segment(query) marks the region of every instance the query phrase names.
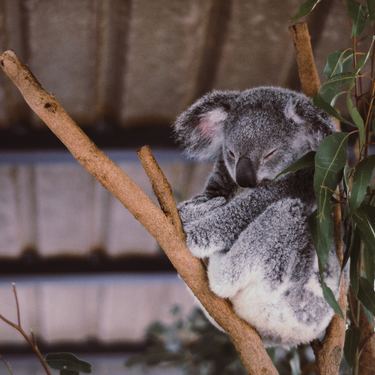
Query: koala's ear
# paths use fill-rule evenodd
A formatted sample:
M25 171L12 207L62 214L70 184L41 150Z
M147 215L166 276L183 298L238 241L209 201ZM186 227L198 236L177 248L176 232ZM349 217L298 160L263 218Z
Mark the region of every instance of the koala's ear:
M335 131L335 126L330 116L325 112L314 105L313 104L310 99L301 94L299 94L297 98L292 98L287 101L284 110L284 114L287 119L294 122L296 125L301 127L301 136L304 137L310 149L315 151L318 147L323 138L331 134Z
M174 124L174 130L178 141L182 143L188 156L201 160L206 160L214 158L220 150L223 140L223 126L226 119L234 104L235 99L238 95L238 91L214 91L201 98L197 101L177 118Z

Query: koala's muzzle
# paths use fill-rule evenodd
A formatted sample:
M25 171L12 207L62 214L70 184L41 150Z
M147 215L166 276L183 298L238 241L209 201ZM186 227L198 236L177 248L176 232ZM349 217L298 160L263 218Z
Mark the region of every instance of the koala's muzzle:
M256 185L256 175L254 167L252 162L249 158L245 157L240 157L236 165L236 181L239 186L244 187L255 187Z

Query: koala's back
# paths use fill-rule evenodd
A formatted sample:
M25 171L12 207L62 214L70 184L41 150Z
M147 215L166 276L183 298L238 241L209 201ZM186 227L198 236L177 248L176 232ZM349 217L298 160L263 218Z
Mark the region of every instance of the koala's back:
M303 186L298 178L290 178L287 184L280 183L280 196L257 215L241 234L227 253L213 254L209 259L208 275L211 289L219 295L229 295L237 314L256 328L267 346L281 345L286 346L294 346L311 341L323 333L333 315L333 311L324 298L320 284L317 257L308 225L308 219L312 209L312 201L302 194ZM340 273L340 268L333 245L328 262L325 281L337 297ZM263 196L265 188L255 188L253 194ZM292 185L297 186L295 191L288 189ZM237 289L230 290L235 284ZM237 283L236 278L241 281ZM306 195L311 198L311 194Z
M275 346L280 345L288 347L310 342L323 334L333 315L333 310L324 299L319 281L315 249L311 246L304 249L304 256L315 258L312 266L306 269L308 273L304 279L297 280L289 279L284 280L276 287L265 275L264 269L259 268L254 271L248 285L231 299L235 310L238 315L255 327L260 334L266 346ZM338 293L338 278L332 277L326 281L335 292L336 297ZM336 258L331 258L331 266L338 274L340 269Z

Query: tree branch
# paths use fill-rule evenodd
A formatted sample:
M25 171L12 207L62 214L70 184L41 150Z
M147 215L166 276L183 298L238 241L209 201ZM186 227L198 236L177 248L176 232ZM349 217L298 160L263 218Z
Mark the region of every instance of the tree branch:
M151 182L153 190L157 198L161 208L168 218L170 219L176 230L177 234L181 240L185 241L185 236L182 225L170 185L166 177L155 159L149 146L143 146L137 153L144 169Z
M185 244L176 233L176 229L160 209L154 205L150 199L135 182L103 153L99 150L69 116L55 98L44 90L26 66L22 65L13 51L6 51L0 57L0 64L6 74L18 88L31 109L37 114L64 144L81 165L118 199L149 232L157 241L185 282L212 317L229 334L240 356L245 367L251 375L276 375L277 372L265 350L262 342L257 332L235 314L229 303L213 294L208 286L206 272L200 261L192 256Z
M303 22L290 26L289 29L292 35L296 51L296 56L299 76L301 83L302 91L308 96L313 97L318 93L320 85L320 80L315 63L311 44L311 40L307 24ZM320 375L338 375L342 356L345 339L345 320L336 314L332 319L322 343L314 342L313 348L315 353L318 370ZM336 251L338 258L342 263L344 251L341 230L341 208L340 203L336 203L334 213L334 223ZM345 317L347 306L347 286L343 275L340 281L339 304ZM339 131L339 126L336 121L336 126Z
M320 85L320 80L315 63L311 44L311 40L307 24L306 22L302 22L290 26L289 29L294 43L296 54L296 59L298 68L298 72L303 93L304 92L307 96L313 97L318 93Z

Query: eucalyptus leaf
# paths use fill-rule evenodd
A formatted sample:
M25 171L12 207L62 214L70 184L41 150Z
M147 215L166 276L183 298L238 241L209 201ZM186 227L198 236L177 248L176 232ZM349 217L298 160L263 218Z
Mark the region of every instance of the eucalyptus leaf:
M292 353L292 357L289 361L289 363L291 370L291 375L301 375L301 367L299 355L296 349L294 349Z
M58 353L49 353L46 357L46 361L50 367L54 369L67 371L76 372L91 373L91 365L87 362L81 360L71 353L60 352Z
M369 48L367 52L363 58L358 60L357 63L357 73L356 71L357 75L366 64L368 60L370 57L374 44L375 39L375 35L373 35L372 38L372 40Z
M353 168L351 168L347 163L344 168L343 179L344 186L346 194L349 195L350 185L350 177L352 174Z
M319 91L319 95L322 97L325 102L329 103L333 103L335 98L341 93L350 91L354 84L354 81L356 77L356 73L352 72L343 72L334 75L329 79L323 83Z
M374 286L369 283L365 278L361 277L359 280L359 284L358 297L359 299L366 308L374 315L375 315L375 297Z
M361 149L365 143L366 137L365 129L365 125L361 115L360 114L357 108L355 107L353 102L351 98L351 92L348 92L346 99L347 107L352 119L353 119L354 123L358 129L359 133L360 147Z
M343 320L344 318L344 316L340 307L332 291L327 285L324 281L321 281L322 291L323 289L323 295L328 304L330 305L337 315L339 315Z
M361 242L358 230L358 228L357 227L354 231L351 245L350 254L350 283L351 287L356 295L357 295L359 286L360 264L359 262L361 250Z
M363 249L363 257L364 269L366 277L366 278L370 284L370 285L374 285L375 273L375 253L365 245Z
M300 171L298 170L309 168L313 168L314 166L315 151L311 151L306 154L285 169L276 176L275 178L277 178L288 173L293 172Z
M79 375L79 372L78 371L70 370L61 370L60 373L60 375Z
M346 334L345 340L344 351L345 358L350 367L353 367L358 350L359 343L360 337L360 330L356 327L352 325L347 329Z
M339 132L326 137L321 143L316 153L315 158L314 190L318 206L318 216L319 220L323 219L323 215L327 212L325 206L329 204L332 195L342 177L342 173L346 163L347 146L349 134L347 133Z
M306 16L313 11L316 6L321 0L308 0L303 3L300 6L296 14L292 17L292 21L295 22L299 20L301 18Z
M368 13L367 6L358 2L354 0L346 0L348 12L350 17L352 20L352 36L356 37L360 35L363 31L366 26L367 21L368 17Z
M370 20L375 20L375 0L367 0L367 4L369 15Z
M331 106L331 104L324 100L322 96L319 94L318 94L313 97L313 103L318 107L324 110L329 114L334 117L341 120L341 115L337 112L335 108ZM375 120L374 123L375 125Z
M318 256L319 268L322 274L325 266L327 262L329 252L332 247L333 241L333 221L328 215L322 222L318 218L317 211L313 211L315 212L310 216L309 221L309 225L314 245ZM327 206L327 208L331 209L331 206Z
M355 168L353 179L352 188L351 194L349 202L351 209L354 210L360 206L363 201L365 197L368 185L370 184L373 173L375 166L375 155L372 155L362 160L361 160Z
M358 208L353 212L352 217L358 228L362 239L369 250L375 253L375 207L367 205L363 205Z
M310 217L309 222L311 233L318 256L321 273L325 266L327 260L328 254L332 247L333 239L333 221L332 214L333 206L331 198L336 187L341 178L344 167L346 163L346 151L348 138L348 134L344 133L335 133L323 139L316 153L315 158L314 189L317 205L317 211Z
M328 55L326 63L323 72L323 73L329 80L333 76L339 73L350 72L352 71L353 63L352 64L353 54L352 49L349 48L344 50L338 50Z

